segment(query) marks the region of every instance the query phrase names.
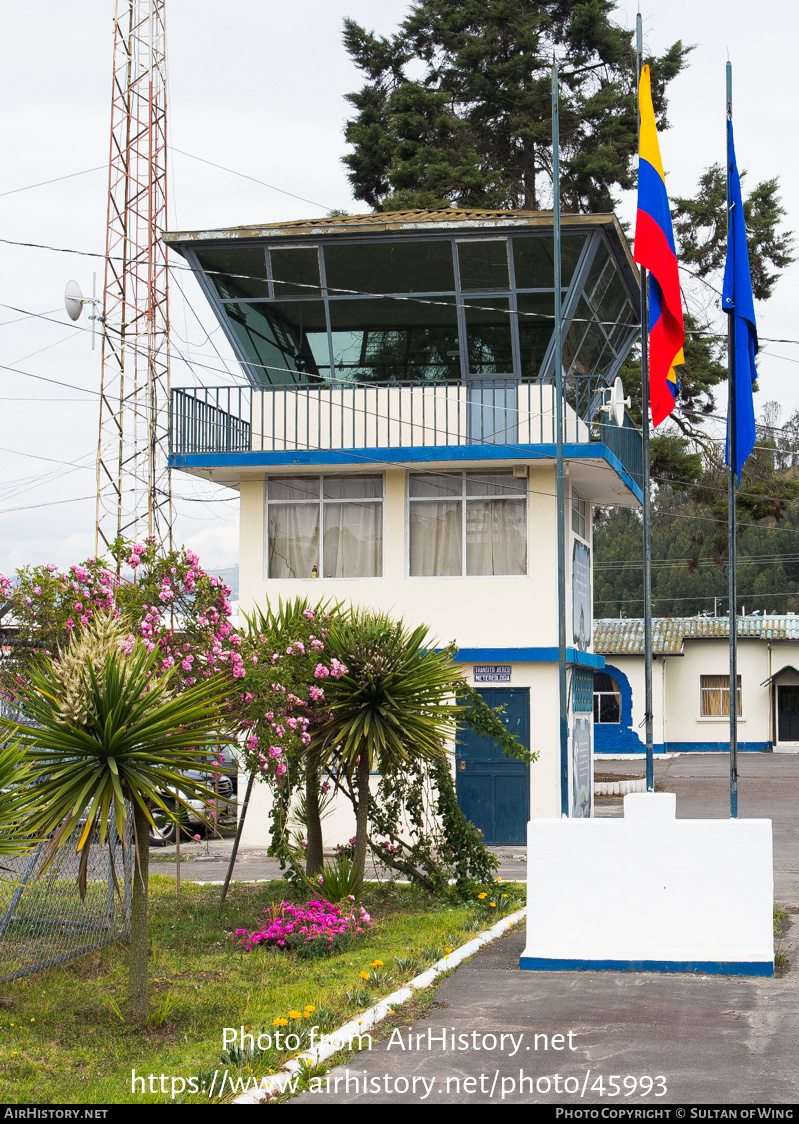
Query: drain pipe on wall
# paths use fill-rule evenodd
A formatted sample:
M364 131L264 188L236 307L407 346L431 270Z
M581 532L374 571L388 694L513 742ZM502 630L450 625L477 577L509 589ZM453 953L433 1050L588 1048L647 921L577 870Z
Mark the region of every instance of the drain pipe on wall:
M666 733L667 718L666 715L666 655L661 657L661 673L662 695L661 705L662 707L662 741L664 754L668 752Z

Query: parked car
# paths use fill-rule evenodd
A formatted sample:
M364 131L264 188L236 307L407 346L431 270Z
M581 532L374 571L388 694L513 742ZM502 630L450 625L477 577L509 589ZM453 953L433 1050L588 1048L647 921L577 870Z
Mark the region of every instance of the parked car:
M181 790L172 788L162 794L169 813L157 805L151 803L150 808L156 827L150 826L149 839L151 846L167 846L175 843L178 823L181 827L181 839L190 838L205 831L215 809L203 801L187 797ZM237 746L221 747L220 754L224 759L218 770L191 769L182 771L187 778L201 782L217 792L217 811L219 818L236 814L236 806L238 771ZM185 804L178 804L175 795L180 795Z

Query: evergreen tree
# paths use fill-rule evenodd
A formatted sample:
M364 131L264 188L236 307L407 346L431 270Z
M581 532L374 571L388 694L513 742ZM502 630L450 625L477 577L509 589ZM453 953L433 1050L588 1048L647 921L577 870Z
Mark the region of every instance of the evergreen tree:
M637 146L636 69L633 34L610 20L617 6L611 0L419 0L393 37L380 37L347 19L343 38L349 55L367 77L366 85L348 98L358 113L347 122L346 137L355 150L344 157L355 196L378 210L451 206L540 209L551 206L551 69L553 54L559 59L561 83L561 190L564 208L573 211L611 211L614 190L634 187ZM646 59L652 71L653 99L660 129L667 128L665 92L668 82L682 70L690 48L677 41L663 56ZM425 67L423 75L411 79L406 72L411 59Z

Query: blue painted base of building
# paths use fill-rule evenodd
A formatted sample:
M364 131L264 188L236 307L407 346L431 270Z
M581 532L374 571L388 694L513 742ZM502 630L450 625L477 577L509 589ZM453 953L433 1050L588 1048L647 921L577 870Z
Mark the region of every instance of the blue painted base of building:
M634 734L635 740L624 741L616 738L603 739L598 732L604 728L598 724L594 726L595 739L594 750L595 756L606 754L638 754L645 753L645 746ZM655 754L686 752L718 752L729 753L730 747L729 742L716 741L712 742L686 742L654 743L653 750ZM738 742L738 752L771 752L773 748L770 742Z
M769 977L774 975L774 965L772 961L760 962L704 962L601 960L559 959L551 959L521 956L519 964L520 970L541 971L607 971L664 973L668 974L685 973L707 975L760 976Z

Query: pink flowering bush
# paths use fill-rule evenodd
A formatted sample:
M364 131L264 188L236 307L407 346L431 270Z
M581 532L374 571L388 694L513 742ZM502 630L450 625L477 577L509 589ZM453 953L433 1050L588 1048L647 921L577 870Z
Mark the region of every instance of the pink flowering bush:
M12 659L4 661L4 680L1 687L12 700L17 676L25 677L26 666L39 650L55 656L68 638L88 625L97 613L108 612L123 619L130 629L126 650L132 650L134 639L141 639L149 651L159 650L156 671L160 674L174 667L175 686L188 687L221 671L235 681L244 675L239 647L241 639L230 623L229 587L200 567L198 556L186 547L162 554L152 538L143 543L131 543L121 539L114 544L111 560L91 558L62 572L54 564L18 569L15 581L0 574L0 596L11 603L3 623L15 622L21 644L15 649Z
M261 945L296 951L302 957L314 957L340 951L374 924L364 907L352 908L347 912L323 899L315 899L300 907L284 901L271 909L267 916L256 920L262 925L257 930L236 929L237 942L248 952Z

